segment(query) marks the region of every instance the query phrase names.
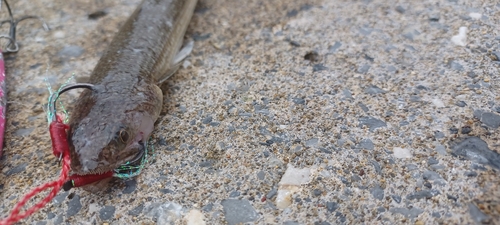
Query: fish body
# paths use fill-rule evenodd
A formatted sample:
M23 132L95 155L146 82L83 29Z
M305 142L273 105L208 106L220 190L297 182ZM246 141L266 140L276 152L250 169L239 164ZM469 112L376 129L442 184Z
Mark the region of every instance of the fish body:
M79 175L98 174L108 172L128 162L136 160L144 152L145 144L154 128L154 124L158 117L162 108L163 96L158 85L176 71L179 60L179 53L182 46L184 34L191 19L197 0L144 0L136 9L113 39L106 52L97 64L90 77L89 82L95 86L92 90L84 90L78 99L69 121L70 128L68 135L70 150L72 172ZM184 51L182 57L189 54Z

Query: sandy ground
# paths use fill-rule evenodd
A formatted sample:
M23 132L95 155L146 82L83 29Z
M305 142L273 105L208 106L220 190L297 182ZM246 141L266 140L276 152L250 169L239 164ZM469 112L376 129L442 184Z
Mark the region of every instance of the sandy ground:
M22 222L28 224L163 224L167 223L236 224L500 224L500 157L498 153L500 117L500 3L493 0L464 1L460 0L423 1L365 0L360 1L306 0L243 1L201 0L186 35L195 41L195 49L183 68L162 86L165 96L163 111L153 135L154 161L134 180L120 181L101 193L91 193L78 189L62 192L45 208ZM117 30L140 0L78 1L18 0L11 3L15 16L33 14L42 16L53 29L44 32L37 20L20 23L18 33L21 49L18 54L6 55L8 95L7 128L4 155L0 161L0 216L5 217L19 199L35 186L56 179L60 169L51 151L47 124L43 107L47 102L46 80L56 87L74 75L77 80L85 80ZM75 90L62 98L70 112L77 94ZM304 179L284 176L287 172L304 171ZM451 38L459 34L460 27L467 27L466 39ZM102 17L89 19L89 14L105 11ZM2 18L7 18L6 10L1 9Z

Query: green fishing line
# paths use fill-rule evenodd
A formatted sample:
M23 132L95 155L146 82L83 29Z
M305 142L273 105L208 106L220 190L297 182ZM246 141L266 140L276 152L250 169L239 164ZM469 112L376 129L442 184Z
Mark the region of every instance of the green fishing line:
M148 141L144 144L146 145L145 152L140 161L139 165L134 165L134 163L127 162L116 169L114 171L113 177L115 177L123 179L128 179L136 176L139 175L147 163L155 157L153 144L150 144L150 141Z
M48 81L46 77L44 80L46 84L49 94L48 103L45 110L47 115L47 120L49 124L51 123L53 119L56 114L56 111L51 111L51 107L52 108L54 103L56 103L52 100L55 98L58 98L60 90L70 83L70 81L74 78L75 74L71 74L73 75L62 85L59 88L56 92L53 91L49 81ZM59 100L58 104L60 107L65 117L64 123L67 123L69 119L69 115L67 111L61 101Z

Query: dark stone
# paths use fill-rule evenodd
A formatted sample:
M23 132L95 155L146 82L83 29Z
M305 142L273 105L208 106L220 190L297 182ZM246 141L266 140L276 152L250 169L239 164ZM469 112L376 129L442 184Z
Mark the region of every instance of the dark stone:
M342 92L345 97L345 98L350 99L354 99L352 96L351 92L349 91L351 90L346 89L345 88Z
M374 148L374 143L369 139L365 139L361 140L357 147L360 149L373 150Z
M293 17L297 15L298 14L298 10L294 9L288 12L287 13L287 17Z
M407 32L403 34L402 35L402 36L409 40L413 41L415 38L415 36L421 34L416 30L412 30Z
M427 87L422 85L419 85L415 87L419 90L426 90L426 91L430 89L428 88Z
M49 220L54 218L56 215L54 213L50 212L48 213L47 214L47 219L49 219Z
M328 48L329 52L329 53L333 53L337 51L342 45L341 42L337 42L339 41L335 42L333 46L331 46Z
M277 193L277 189L275 188L273 188L273 189L268 192L270 193L267 193L266 198L269 199L273 198Z
M313 191L313 195L317 197L318 195L319 197L322 193L323 192L319 189L314 189Z
M396 6L395 10L400 13L403 14L405 13L406 9L401 6Z
M244 199L240 200L234 199L227 199L220 201L223 207L225 219L228 225L235 225L243 223L252 222L258 218L258 214L252 206L249 201Z
M211 123L213 119L212 116L208 116L202 120L203 125L204 124L208 124Z
M461 133L464 134L470 134L468 133L472 132L472 128L469 126L465 126L461 128Z
M383 200L384 196L384 191L381 187L377 186L373 188L370 191L370 192L374 198L379 200Z
M210 212L213 208L213 203L210 203L208 204L203 207L202 206L202 211L206 212Z
M500 115L494 113L486 112L484 114L483 112L480 118L481 122L488 126L489 127L496 129L496 128L500 127Z
M478 175L477 172L473 171L467 171L463 174L466 175L468 177L476 177Z
M52 203L55 205L58 205L62 203L66 198L67 196L68 198L69 192L61 192L53 199Z
M339 205L335 202L327 202L326 204L327 210L330 212L334 212L338 207L339 209Z
M359 66L356 72L360 74L366 74L369 70L371 66L367 64L361 66Z
M398 203L401 203L402 198L400 197L402 196L396 195L391 195L392 199Z
M469 213L472 219L478 224L487 224L490 222L491 218L480 210L475 204L471 203L468 204L469 212Z
M140 205L129 211L128 214L129 215L133 216L137 216L141 214L144 208L144 206L145 205L141 204Z
M109 220L113 218L116 210L115 206L104 206L99 212L99 216L101 220Z
M174 193L174 191L169 189L160 189L159 191L163 193L164 194L169 194Z
M194 33L194 34L190 36L192 37L194 41L203 41L209 39L211 37L211 33L203 34L198 33Z
M295 47L300 47L301 46L299 42L292 40L288 40L288 41L290 44L291 45Z
M358 106L365 112L368 112L369 110L369 108L367 106L360 102L359 104L358 102Z
M370 35L373 31L375 29L368 27L362 27L358 29L359 33L365 36L366 36Z
M472 78L476 78L477 76L478 75L474 73L476 72L470 71L468 71L467 74L468 77Z
M423 172L423 179L426 180L442 180L443 178L437 173L433 171L428 171L430 170Z
M313 65L313 72L322 71L322 70L326 70L329 68L327 67L326 67L322 64L317 64Z
M453 196L449 194L447 194L447 199L448 199L452 200L456 202L458 199L458 197Z
M433 157L430 157L427 161L427 163L429 166L434 165L439 163L439 161Z
M376 172L380 174L381 172L381 167L379 163L376 161L372 160L370 161L374 168Z
M414 164L408 164L404 166L406 167L406 169L410 171L418 169L418 166Z
M213 163L213 160L209 160L199 163L199 166L202 167L211 167Z
M359 119L359 126L361 127L365 125L366 126L370 128L368 129L372 132L376 130L375 129L383 127L386 127L387 125L384 121L377 119L373 117L362 117L360 118Z
M459 101L455 103L456 106L461 107L465 107L467 104L463 101Z
M386 92L382 89L376 86L369 86L365 88L364 92L368 94L379 94L384 93Z
M494 61L500 61L500 52L496 51L492 52L491 53L490 58Z
M470 137L453 146L451 154L456 157L462 157L464 158L480 164L489 165L497 170L500 170L500 154L494 151L490 150L486 142L477 137Z
M5 175L9 176L15 174L25 171L27 164L28 163L22 163L12 168L6 172L5 171Z
M158 144L161 146L166 146L167 144L167 143L164 137L159 137Z
M419 215L425 211L419 208L413 207L411 208L392 208L391 207L390 212L397 214L400 214L406 217L407 218L411 219L415 218Z
M305 104L305 100L301 98L292 98L292 102L294 102L296 104L303 104L301 105Z
M80 197L79 195L75 195L67 204L68 204L68 208L66 213L68 218L75 215L81 210L82 206L80 202Z
M458 128L454 127L451 127L449 130L451 134L458 134Z
M437 190L422 190L424 191L419 191L411 194L406 197L408 200L412 200L416 199L419 200L423 198L424 198L428 199L440 194L441 193Z
M58 52L58 56L62 58L77 57L81 56L85 51L82 47L78 46L71 45L67 46L66 46Z
M429 16L429 21L434 22L438 22L440 19L440 15L438 14L433 14Z
M483 171L486 171L487 169L487 168L481 165L477 164L472 164L471 167L471 169Z
M448 62L448 66L452 69L458 71L463 71L464 68L463 67L460 63L454 60L452 60Z
M257 174L257 178L260 180L264 180L265 178L265 172L263 171L259 171Z
M125 185L126 185L125 189L121 192L123 192L123 194L129 194L135 191L137 186L137 181L135 179L131 179L126 181L125 180Z
M54 220L54 225L58 225L63 223L63 221L64 217L62 215L58 215Z
M444 133L440 132L441 131L436 131L435 134L435 138L437 139L441 139L445 137Z

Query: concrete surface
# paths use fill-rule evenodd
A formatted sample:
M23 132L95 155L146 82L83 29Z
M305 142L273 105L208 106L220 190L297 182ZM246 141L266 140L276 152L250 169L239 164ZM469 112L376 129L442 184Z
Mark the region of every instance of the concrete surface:
M241 1L201 0L186 35L195 40L195 50L184 67L162 87L166 96L163 113L154 133L155 162L148 166L137 179L116 183L103 193L91 193L78 189L60 193L52 203L22 223L31 224L158 224L168 223L207 224L403 224L500 224L499 153L500 97L500 2L492 0L426 0L422 1L368 0L357 1L307 0ZM20 52L7 57L8 119L5 154L0 163L0 212L4 218L19 198L35 186L56 179L60 169L52 155L43 106L47 101L46 77L56 87L74 74L79 81L88 76L118 28L138 4L140 0L112 1L20 1L11 2L15 15L37 14L44 17L53 29L45 33L36 21L26 21L19 26ZM282 177L288 169L306 174L303 181ZM71 114L71 102L77 95L76 91L63 97ZM101 10L108 13L102 17L90 20L88 15Z

